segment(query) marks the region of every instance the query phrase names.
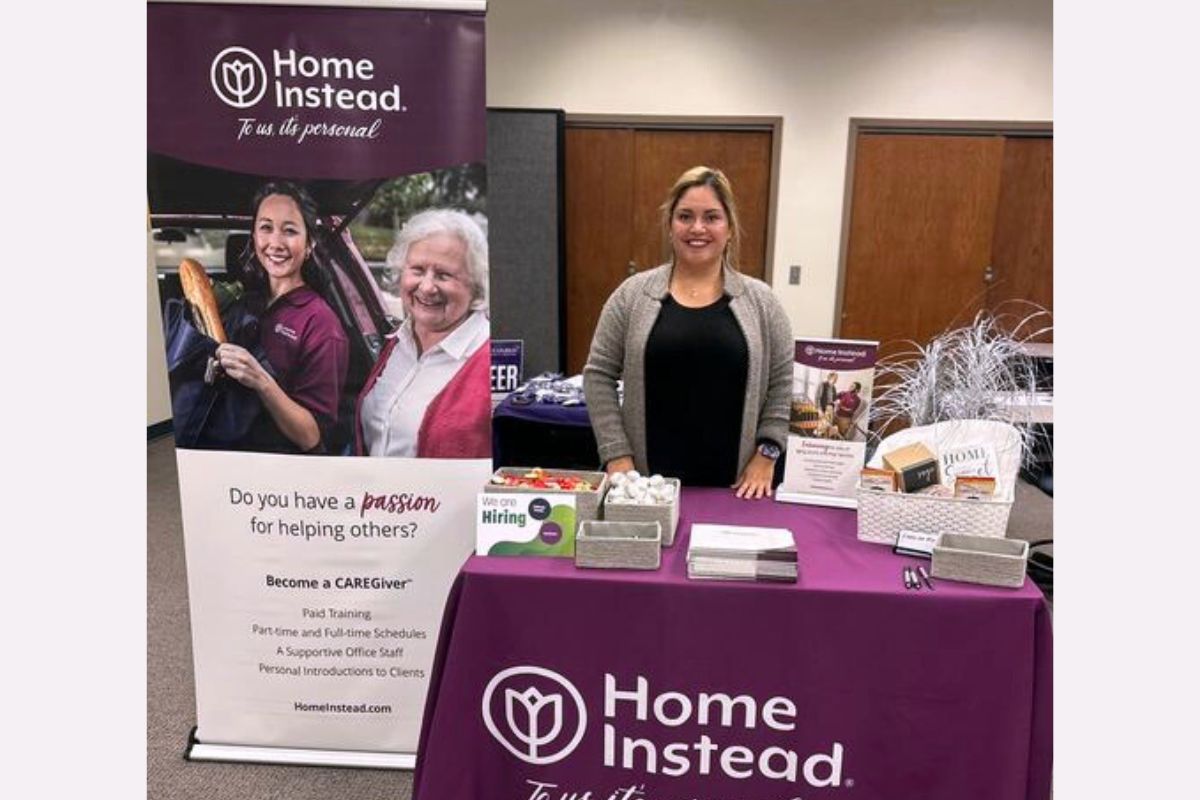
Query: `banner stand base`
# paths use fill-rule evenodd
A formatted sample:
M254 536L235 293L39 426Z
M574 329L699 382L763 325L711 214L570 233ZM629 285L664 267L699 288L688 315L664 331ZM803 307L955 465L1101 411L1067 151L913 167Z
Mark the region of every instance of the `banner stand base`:
M192 729L184 756L189 761L210 761L265 764L413 770L417 758L414 754L362 751L330 750L225 744L205 744L195 739L196 729Z
M847 497L832 495L826 495L795 492L784 492L777 489L775 493L775 499L781 502L804 504L853 509L858 509L857 497Z

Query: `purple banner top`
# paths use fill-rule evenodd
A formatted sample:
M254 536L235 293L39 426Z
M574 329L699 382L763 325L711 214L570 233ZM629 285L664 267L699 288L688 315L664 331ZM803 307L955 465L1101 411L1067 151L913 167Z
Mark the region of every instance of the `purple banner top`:
M797 340L795 346L795 362L810 367L825 370L840 370L847 371L872 368L876 362L878 343L846 340Z
M486 159L484 18L481 14L358 8L153 4L148 7L148 150L193 163L255 174L298 178L380 178L419 173Z

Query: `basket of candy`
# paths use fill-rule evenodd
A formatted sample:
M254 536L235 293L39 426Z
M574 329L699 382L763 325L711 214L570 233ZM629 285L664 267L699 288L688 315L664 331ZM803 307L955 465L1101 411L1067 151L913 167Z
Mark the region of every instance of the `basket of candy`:
M577 521L598 518L601 499L608 487L607 477L604 472L561 469L548 470L536 467L503 467L497 469L485 487L486 492L510 492L543 494L554 493L570 494L575 496Z
M609 479L610 487L604 499L603 516L605 520L637 522L657 522L661 527L661 542L664 547L673 544L679 518L680 482L677 478L665 478L660 475L642 476L636 471L614 473Z

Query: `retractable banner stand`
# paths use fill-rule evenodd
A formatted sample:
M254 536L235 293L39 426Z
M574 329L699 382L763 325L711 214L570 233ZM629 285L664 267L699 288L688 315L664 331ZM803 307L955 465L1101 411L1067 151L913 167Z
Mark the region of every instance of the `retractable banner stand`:
M197 706L191 758L404 767L413 763L442 611L458 568L474 548L475 497L491 472L483 2L234 4L151 2L148 6L148 191L151 237L162 302L185 539Z

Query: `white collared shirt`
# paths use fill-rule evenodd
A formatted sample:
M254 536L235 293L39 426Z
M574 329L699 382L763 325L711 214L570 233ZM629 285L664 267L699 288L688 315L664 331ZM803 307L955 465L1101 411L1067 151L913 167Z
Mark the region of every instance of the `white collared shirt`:
M490 337L490 323L484 312L476 311L439 343L418 355L411 318L407 319L396 333L396 342L385 365L373 387L363 400L361 414L364 442L370 456L412 457L416 455L419 431L428 405L453 378L465 363Z

